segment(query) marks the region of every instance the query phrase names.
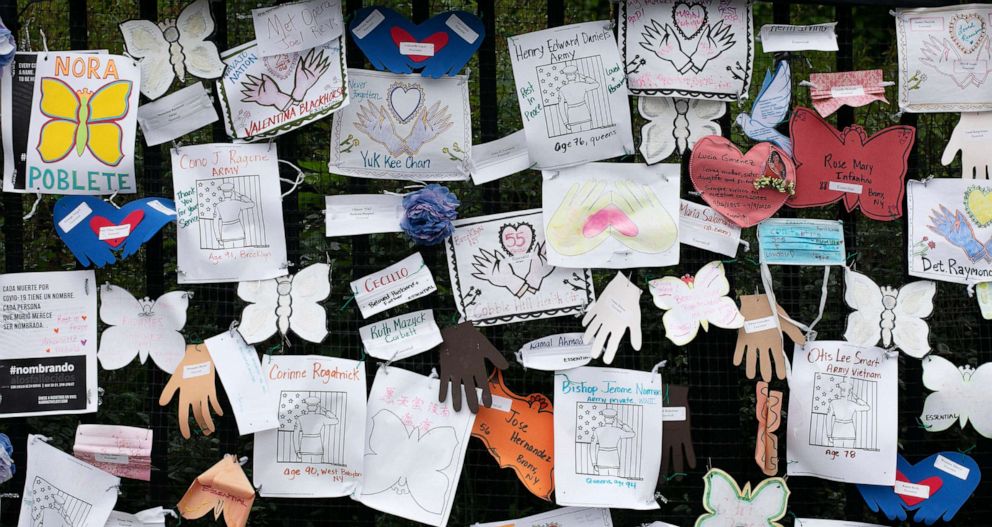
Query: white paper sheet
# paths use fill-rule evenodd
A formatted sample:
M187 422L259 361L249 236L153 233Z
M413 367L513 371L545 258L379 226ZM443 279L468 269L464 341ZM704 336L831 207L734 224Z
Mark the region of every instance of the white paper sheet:
M513 520L484 523L476 523L471 527L610 527L614 527L609 509L596 508L565 507L558 509Z
M477 145L473 145L471 161L471 177L474 184L481 185L525 170L535 165L529 154L524 130L519 130L500 139Z
M0 417L89 413L97 411L97 288L93 270L56 272L0 274L0 287L2 291L3 323L0 327Z
M419 251L386 268L351 282L351 289L363 317L365 318L437 291L430 268L426 266Z
M157 100L141 105L138 109L137 119L147 145L154 146L171 141L219 120L216 110L202 83L197 82Z
M433 310L428 309L404 314L361 327L359 331L364 348L369 355L383 360L392 361L400 360L428 350L440 344L443 340L433 314Z
M172 171L177 211L177 270L179 283L212 283L270 279L288 274L277 152L274 144L224 144L219 143L180 147L171 150Z
M364 472L360 487L352 497L370 508L437 527L447 524L459 479L475 415L468 411L455 412L451 406L451 399L444 403L436 402L440 381L392 366L385 370L381 367L375 377L368 399Z
M792 362L793 368L789 378L789 402L787 428L787 473L791 476L809 476L850 483L891 486L895 483L898 427L898 358L888 358L884 349L873 347L860 347L843 341L809 341L805 347L796 345Z
M663 413L661 375L648 372L610 368L584 367L556 372L554 397L556 502L561 505L638 509L659 509L654 494L660 469Z
M925 183L914 180L907 181L908 228L906 241L910 275L942 281L966 284L975 284L992 279L992 254L988 253L992 245L992 183L954 178L931 180Z
M363 194L359 195L338 195L325 197L325 223L327 237L382 233L402 232L400 223L406 213L402 204L403 196L390 194Z
M624 70L609 21L593 21L554 28L510 37L508 43L516 89L530 156L539 168L547 170L573 166L633 153L634 149Z
M761 26L760 35L763 52L768 53L795 51L838 51L837 37L835 29L837 22L821 24L807 25L769 24Z
M263 373L257 352L254 347L246 344L239 333L232 331L226 331L204 341L234 412L240 436L276 428L280 425L276 410L268 404L272 396L272 392Z
M263 497L293 497L310 498L347 496L355 490L361 477L366 420L366 387L364 362L321 356L285 355L275 356L265 355L261 365L272 394L266 407L278 414L278 428L255 433L253 460L253 484Z
M344 26L340 0L308 0L283 4L268 8L252 9L252 18L259 54L264 57L303 51L317 47L341 36Z
M679 241L683 244L707 250L733 258L736 257L740 244L741 228L710 207L685 200L681 200L680 205L679 232Z
M167 510L160 506L155 508L142 511L132 514L116 511L112 511L104 527L148 527L165 526L165 516L176 514L171 509Z
M636 267L663 267L677 264L679 260L679 207L680 167L676 164L651 164L591 163L551 172L545 171L542 192L543 216L549 263L556 266L618 269Z

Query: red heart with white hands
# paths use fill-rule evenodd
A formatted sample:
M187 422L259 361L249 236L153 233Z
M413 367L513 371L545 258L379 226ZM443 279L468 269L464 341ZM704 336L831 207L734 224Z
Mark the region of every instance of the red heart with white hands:
M90 220L89 224L94 233L103 241L115 248L121 245L144 217L144 211L140 210L135 210L127 215L121 223L117 224L102 216L93 216ZM106 228L121 227L126 226L129 228L116 231L112 231ZM110 238L103 236L109 232L121 235Z

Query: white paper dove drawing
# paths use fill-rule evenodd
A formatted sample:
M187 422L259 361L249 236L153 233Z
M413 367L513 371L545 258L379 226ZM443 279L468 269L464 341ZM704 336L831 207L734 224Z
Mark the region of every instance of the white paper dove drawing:
M721 127L717 120L726 113L726 103L721 101L662 97L638 97L638 113L649 121L641 128L641 143L639 149L648 164L658 163L668 158L674 152L682 153L694 147L697 140L708 135L721 135Z
M176 19L169 19L157 24L147 20L130 20L120 24L127 54L139 60L141 72L140 91L149 98L154 99L164 95L175 79L184 82L187 73L202 79L217 79L223 74L225 66L214 43L204 40L214 32L214 24L208 0L196 0L184 8Z
M319 263L308 266L294 275L259 281L240 282L237 296L251 304L243 310L238 330L249 345L266 340L277 332L284 336L291 330L306 341L320 343L327 334L325 309L320 304L330 293L330 264Z
M761 88L752 106L750 114L742 112L737 117L736 122L748 137L757 142L770 142L779 147L792 157L792 142L789 137L777 131L775 127L786 121L789 115L791 96L791 69L787 60L782 60L777 63L775 72L767 71Z
M897 290L891 287L880 287L867 276L848 269L845 273L845 301L854 311L849 315L845 337L846 341L863 346L875 346L880 340L883 347L889 347L893 344L909 356L921 358L931 350L928 341L929 327L923 319L929 316L933 309L933 300L937 285L931 281L918 281L907 284Z
M969 422L983 436L992 438L992 413L988 410L992 402L992 392L988 389L992 381L992 363L983 364L976 369L968 365L957 367L947 359L931 354L922 361L924 387L933 391L926 399L921 420L928 431L935 432L946 430L959 421L962 428Z
M119 369L133 361L137 355L143 365L149 356L159 368L169 374L173 373L184 355L186 344L185 339L179 332L185 325L190 294L185 291L176 291L167 293L154 300L148 298L138 299L121 287L107 284L100 288L101 305L99 315L102 322L110 326L102 333L97 357L102 367L107 370Z

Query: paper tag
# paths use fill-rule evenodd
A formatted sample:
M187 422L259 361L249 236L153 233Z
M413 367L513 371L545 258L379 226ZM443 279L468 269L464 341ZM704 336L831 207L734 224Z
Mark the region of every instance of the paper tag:
M120 464L127 464L131 461L128 455L121 454L117 454L95 453L94 456L95 461L103 463Z
M775 315L752 320L746 320L743 325L746 334L754 333L777 328Z
M848 193L861 194L863 189L862 185L858 184L846 183L831 181L828 185L829 190L844 192Z
M951 475L960 479L965 480L969 478L970 469L959 464L939 454L934 462L934 467Z
M976 285L976 295L981 312L982 315L985 320L992 320L992 283L988 282L984 282Z
M435 52L435 47L433 43L410 42L401 42L399 48L400 55L411 56L409 55L420 56L426 56L433 57Z
M354 36L360 39L364 38L380 24L385 18L378 10L374 10L364 21L353 29Z
M679 235L680 243L700 248L731 257L735 257L740 245L741 228L710 207L685 200L681 200L680 208Z
M529 342L522 347L518 354L518 360L525 367L545 371L554 371L574 368L588 364L591 360L591 343L586 345L581 332L551 335Z
M65 232L68 233L82 221L92 213L92 209L87 203L83 202L78 205L75 209L58 222L59 227Z
M527 147L526 138L523 129L497 140L472 146L471 153L471 168L470 172L473 182L478 185L496 180L525 170L533 166Z
M910 28L913 31L939 31L943 30L944 22L942 17L916 17L909 20Z
M351 288L362 315L365 318L429 294L437 290L430 270L425 264L420 252L414 254L382 270L351 282Z
M446 25L463 39L471 44L475 42L480 35L467 25L456 15L452 14L446 21Z
M184 366L183 371L183 379L194 378L210 374L211 368L211 362L205 362L201 363Z
M364 326L359 329L361 339L367 353L372 356L380 359L393 361L403 359L431 349L443 341L439 328L436 324L432 310L428 309L401 315Z
M807 51L811 50L826 51L838 51L837 37L835 30L836 22L830 23L804 26L776 24L762 26L760 32L762 48L765 53L792 51Z
M164 214L173 216L177 213L172 209L166 206L157 200L152 200L147 203L148 206Z
M663 421L686 421L686 407L664 407L662 414Z
M137 119L147 146L153 146L168 142L217 121L219 117L207 92L200 81L183 88L154 101L141 105L138 109Z
M405 213L402 203L403 196L384 194L361 194L359 195L338 195L325 197L325 224L327 236L347 236L364 234L402 232L400 224Z
M511 411L512 401L511 399L496 395L492 395L492 403L491 408L497 410L508 413Z
M131 224L125 224L121 225L100 227L98 235L100 240L110 240L124 238L130 235L131 229Z
M841 86L831 87L830 90L831 97L839 98L842 97L849 97L864 96L865 92L863 87L859 85L852 85L848 86Z
M894 492L897 494L924 499L928 499L930 496L930 486L915 484L897 480L894 486Z

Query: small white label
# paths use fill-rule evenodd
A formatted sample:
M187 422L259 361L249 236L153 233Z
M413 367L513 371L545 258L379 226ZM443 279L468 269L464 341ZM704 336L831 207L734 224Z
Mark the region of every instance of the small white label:
M829 190L837 191L856 194L861 194L863 189L862 185L849 183L835 182L829 182L828 186Z
M969 142L974 142L987 140L992 138L992 129L984 128L986 129L973 129L965 130L965 140Z
M184 366L183 371L183 379L188 379L208 375L211 370L211 363L209 362L200 363Z
M434 44L430 43L410 42L401 42L399 48L400 54L406 56L427 56L431 57L434 56L435 48Z
M747 334L764 331L777 328L774 315L753 320L746 320L744 323L744 329Z
M92 213L92 210L88 204L84 202L79 205L71 212L58 222L59 227L65 232L68 233L82 221Z
M131 224L126 224L122 225L100 227L98 235L100 240L111 240L128 237L131 231Z
M863 87L859 85L850 85L848 86L836 86L830 88L830 93L832 97L836 98L849 97L864 96L865 92Z
M475 42L480 35L462 21L457 15L453 14L446 20L446 25L463 39L471 44Z
M353 34L360 39L364 38L380 24L385 18L378 10L374 10L364 21L353 29Z
M148 206L166 215L175 216L176 212L170 208L166 206L157 200L152 200L147 203Z
M894 487L894 492L897 494L924 499L928 499L930 496L930 490L929 486L910 483L896 480Z
M663 421L686 421L686 407L664 407L662 413Z
M916 17L910 19L910 28L914 31L938 31L943 29L943 17Z
M95 461L103 463L120 464L129 464L129 456L121 454L115 454L95 453L94 456Z
M934 467L951 475L963 480L967 479L971 470L941 455L938 455L934 463Z
M511 399L496 395L492 395L492 403L491 408L497 410L508 413L511 411L512 401Z

